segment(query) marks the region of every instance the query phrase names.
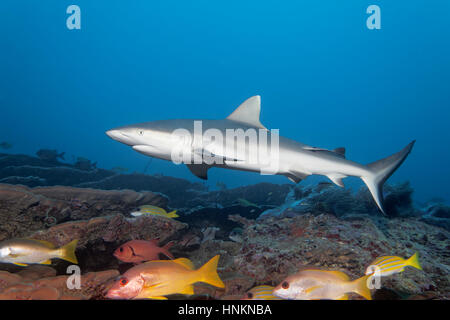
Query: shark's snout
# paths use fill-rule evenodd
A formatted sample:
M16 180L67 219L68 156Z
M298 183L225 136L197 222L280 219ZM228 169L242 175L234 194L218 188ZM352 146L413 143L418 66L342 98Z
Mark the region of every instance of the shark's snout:
M128 135L122 131L117 129L113 129L106 131L106 133L112 139L125 144L130 145L132 146L134 143L133 138Z
M120 131L116 130L112 129L114 130L109 130L105 132L109 137L115 140L118 140L121 134L120 135Z

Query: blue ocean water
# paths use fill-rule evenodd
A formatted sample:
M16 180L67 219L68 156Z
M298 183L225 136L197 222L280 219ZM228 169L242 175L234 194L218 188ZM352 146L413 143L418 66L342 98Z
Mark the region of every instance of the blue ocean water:
M269 128L279 128L281 135L312 145L327 148L346 146L348 158L361 163L369 163L398 151L413 139L418 139L412 153L388 182L411 181L417 202L439 197L450 200L447 190L450 177L450 135L448 127L450 112L450 2L446 0L424 1L205 1L117 1L5 0L0 3L0 107L0 140L14 145L8 152L34 154L40 147L66 151L66 160L71 161L71 156L82 156L98 162L98 166L108 168L119 166L142 172L148 163L148 158L107 137L103 132L117 126L152 120L176 118L224 118L248 97L258 94L262 97L261 122ZM219 181L234 186L265 181L280 183L289 182L283 177L263 176L253 173L212 169L209 183L212 187ZM184 167L153 159L147 173L159 173L200 181ZM381 9L381 30L368 30L366 7L376 3ZM67 6L77 4L81 10L81 30L67 30ZM348 185L358 187L359 181L351 179Z

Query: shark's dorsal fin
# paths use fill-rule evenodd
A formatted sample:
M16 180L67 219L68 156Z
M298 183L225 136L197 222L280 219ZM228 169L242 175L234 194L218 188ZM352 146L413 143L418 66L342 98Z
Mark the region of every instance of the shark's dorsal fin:
M340 155L345 158L345 151L346 151L345 147L340 147L335 149L332 151Z
M255 96L251 97L246 100L231 114L226 119L239 122L246 124L250 126L259 128L266 129L260 122L260 95Z

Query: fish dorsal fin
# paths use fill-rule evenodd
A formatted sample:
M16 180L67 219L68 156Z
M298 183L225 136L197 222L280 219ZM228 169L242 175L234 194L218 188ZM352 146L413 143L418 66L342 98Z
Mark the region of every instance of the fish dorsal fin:
M149 240L149 242L157 246L159 245L160 239L158 238L154 239Z
M255 96L251 97L246 100L232 113L226 119L239 122L246 124L250 126L259 128L266 129L260 122L260 95Z
M179 258L171 261L178 264L190 270L192 270L194 269L194 265L193 264L189 259L185 258Z
M350 278L344 273L340 271L323 271L326 272L330 274L332 274L337 277L341 279L342 280L346 281L350 281Z
M30 240L38 242L42 244L51 249L55 249L56 248L54 244L48 241L42 240L32 239L28 239Z
M186 165L189 169L191 172L191 173L204 180L207 180L208 177L207 174L209 168L210 167L204 164L186 164Z

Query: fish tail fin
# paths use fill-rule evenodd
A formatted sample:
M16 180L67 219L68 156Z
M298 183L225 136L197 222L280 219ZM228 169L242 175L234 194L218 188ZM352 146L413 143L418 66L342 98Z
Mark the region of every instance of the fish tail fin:
M174 259L173 255L169 252L169 249L176 243L173 241L171 241L169 242L161 248L162 253L168 257L173 260Z
M218 260L219 262L220 255L215 255L211 260L206 263L200 268L196 271L199 273L200 280L197 280L201 282L207 283L216 287L223 288L225 287L225 285L220 278L217 272Z
M174 210L168 213L168 217L172 218L176 218L180 216L176 214L177 210Z
M361 177L361 178L367 186L372 195L378 207L385 216L386 214L383 204L383 196L382 187L385 182L395 171L403 162L411 151L412 148L415 142L415 140L410 143L404 148L400 151L388 157L369 164L367 166L369 170L368 171L367 175Z
M78 239L76 239L60 248L59 249L59 257L64 260L71 262L75 264L79 264L77 258L75 254L76 246L77 248Z
M367 283L368 279L373 275L367 275L362 277L351 282L351 283L353 287L353 292L354 292L362 296L366 299L368 300L372 300L370 289L368 288Z
M417 269L422 270L423 270L419 262L418 256L418 252L415 252L410 258L406 260L405 264L409 266L411 266Z

